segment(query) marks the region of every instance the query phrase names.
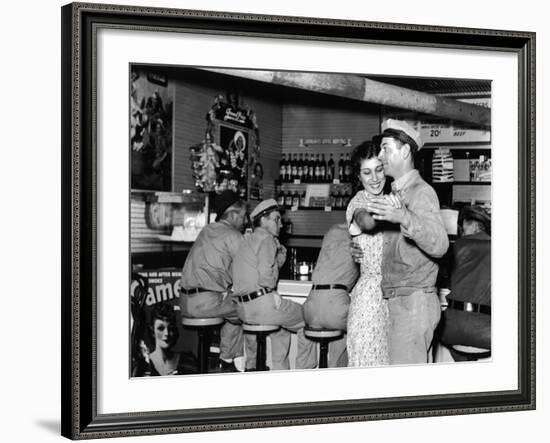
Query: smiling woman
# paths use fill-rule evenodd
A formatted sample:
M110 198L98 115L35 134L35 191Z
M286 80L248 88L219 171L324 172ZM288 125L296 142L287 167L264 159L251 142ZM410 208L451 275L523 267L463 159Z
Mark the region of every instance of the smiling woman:
M371 199L380 196L383 192L386 179L382 162L378 159L379 147L377 143L367 141L356 147L352 155L352 170L354 179L363 187L351 200L346 212L347 219L354 244L360 253L360 277L350 295L351 301L348 314L347 329L348 333L347 346L349 365L361 367L386 365L390 363L388 335L390 324L387 301L382 298L381 285L381 265L383 241L383 232L366 208Z

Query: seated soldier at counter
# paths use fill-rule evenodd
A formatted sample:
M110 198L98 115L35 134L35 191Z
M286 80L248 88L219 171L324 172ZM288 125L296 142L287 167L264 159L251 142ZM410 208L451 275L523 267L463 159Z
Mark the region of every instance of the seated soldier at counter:
M352 256L349 245L351 240L347 224L333 225L324 236L317 263L312 275L313 287L303 307L306 324L312 328L325 328L346 331L348 312L350 301L349 292L355 284L359 275L359 269ZM299 334L296 367L300 369L308 369L317 367L318 360L316 343ZM343 338L329 342L328 367L346 367L348 363L346 348L346 336L344 332Z
M243 238L243 231L247 217L247 207L245 202L241 200L235 192L225 191L212 199L212 206L217 215L216 221L205 226L201 231L188 255L182 271L180 305L182 315L189 317L224 317L226 321L221 328L220 337L220 369L224 372L237 372L233 359L243 356L244 348L242 327L238 318L236 307L227 292L232 283L231 267Z
M277 291L277 284L279 276L279 271L286 259L286 249L278 242L278 236L282 226L280 213L276 201L272 199L261 201L251 214L254 227L254 231L243 240L233 262L232 273L233 286L232 291L233 299L236 303L239 318L246 323L256 324L277 325L282 326L279 330L271 334L272 364L274 369L289 369L290 331L297 332L304 324L301 305L286 299L281 298ZM256 344L255 337L245 334L246 356L246 371L255 370L256 358Z
M453 250L453 264L451 272L451 292L448 297L448 307L444 314L442 341L447 345L454 360L459 361L477 360L491 356L491 217L482 207L478 206L465 207L461 213L462 225L462 235L455 243Z

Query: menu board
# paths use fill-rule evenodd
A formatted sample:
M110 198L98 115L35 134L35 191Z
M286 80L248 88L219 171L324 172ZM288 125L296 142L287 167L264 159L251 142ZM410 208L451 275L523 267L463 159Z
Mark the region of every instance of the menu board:
M394 118L406 121L419 132L423 142L427 144L462 143L487 143L491 142L491 133L490 128L481 128L477 126L465 123L453 121L425 115L418 116L408 112L391 111L385 115L385 118ZM491 98L472 98L470 99L462 98L456 100L488 108L491 108Z

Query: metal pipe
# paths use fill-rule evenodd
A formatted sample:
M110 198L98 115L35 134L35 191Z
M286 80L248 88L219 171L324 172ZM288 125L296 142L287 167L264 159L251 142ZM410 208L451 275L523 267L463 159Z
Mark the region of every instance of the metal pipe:
M483 127L491 127L491 110L480 106L409 89L373 80L354 74L335 74L245 70L214 68L202 68L203 70L284 86L297 88L356 100L405 109L458 121L470 123Z

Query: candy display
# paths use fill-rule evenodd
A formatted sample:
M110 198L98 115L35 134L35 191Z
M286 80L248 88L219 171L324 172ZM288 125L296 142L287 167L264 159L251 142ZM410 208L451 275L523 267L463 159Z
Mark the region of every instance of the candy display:
M248 195L248 184L249 168L256 164L259 157L259 132L254 112L249 108L242 108L239 104L239 96L234 92L228 92L226 101L221 94L217 95L211 108L206 115L207 123L204 140L190 148L192 172L196 189L201 192L221 192L225 190L232 190L239 193L240 197L246 199ZM251 145L253 150L248 150Z

